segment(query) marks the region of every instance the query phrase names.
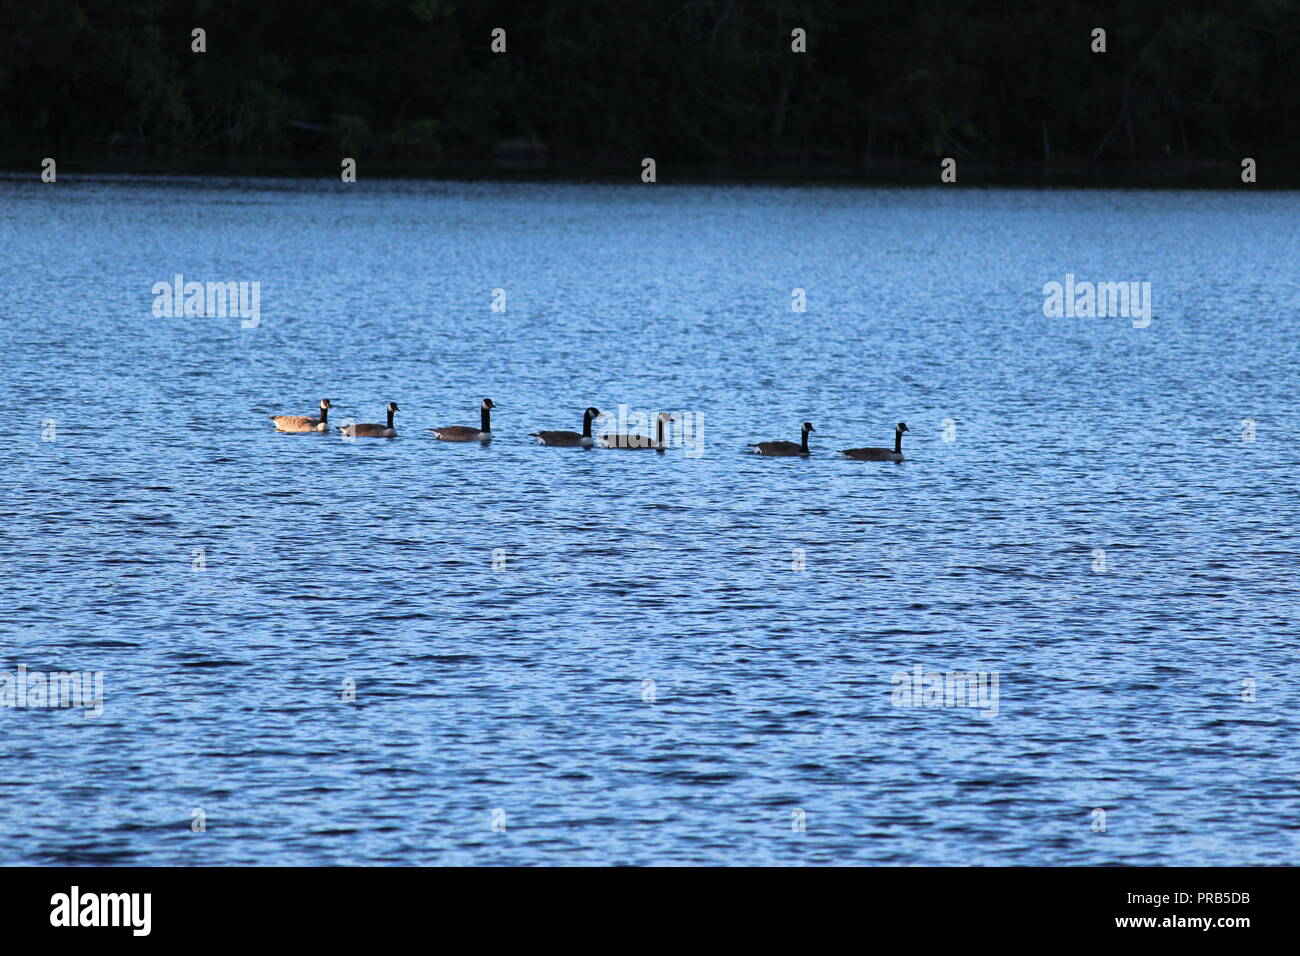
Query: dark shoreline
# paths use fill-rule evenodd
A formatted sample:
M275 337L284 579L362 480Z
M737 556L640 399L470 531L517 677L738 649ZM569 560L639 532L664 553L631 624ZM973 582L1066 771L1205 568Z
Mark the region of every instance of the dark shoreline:
M1284 190L1300 188L1300 167L1261 161L1257 183L1242 183L1240 166L1224 162L1114 163L1069 162L996 164L959 159L957 183L941 183L939 158L860 162L806 162L747 163L739 161L677 164L666 158L658 162L657 185L712 183L742 185L942 186L1029 188L1255 189ZM641 169L638 157L615 161L605 158L570 157L560 161L536 164L466 159L443 161L368 159L358 156L358 178L431 180L584 181L615 183L640 183ZM56 157L59 178L75 179L100 175L134 175L320 179L339 180L340 168L333 159L218 157L201 156L164 158L97 154L66 154ZM41 159L10 155L0 156L0 172L12 174L30 173L34 181L40 182Z

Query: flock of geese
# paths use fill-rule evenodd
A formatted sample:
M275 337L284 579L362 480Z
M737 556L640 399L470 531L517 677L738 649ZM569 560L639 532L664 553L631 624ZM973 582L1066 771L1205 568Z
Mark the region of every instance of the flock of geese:
M621 449L652 449L663 453L668 447L664 435L665 423L679 420L674 413L659 412L654 437L636 433L620 433L601 435L599 443L602 447ZM561 430L540 431L529 435L542 445L558 447L593 447L598 443L592 434L592 422L603 415L598 408L588 407L584 412L581 432ZM491 399L485 399L480 404L480 427L456 425L429 430L438 440L457 442L486 442L492 439L490 416L495 406ZM328 415L331 407L330 399L320 400L319 417L288 415L271 416L277 431L295 433L325 433L329 431ZM815 430L811 422L803 422L800 442L780 440L755 443L747 446L752 453L767 456L802 457L810 455L809 434ZM879 447L847 449L840 453L851 459L866 461L903 461L902 437L909 427L900 421L895 428L894 449ZM400 410L396 402L387 404L387 424L367 423L342 425L337 430L345 437L395 438L394 413Z

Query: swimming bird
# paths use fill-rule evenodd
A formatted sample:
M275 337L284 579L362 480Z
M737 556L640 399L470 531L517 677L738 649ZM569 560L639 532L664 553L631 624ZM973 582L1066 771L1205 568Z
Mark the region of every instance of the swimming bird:
M469 426L450 426L431 430L435 437L441 440L458 442L481 441L490 441L492 437L490 423L490 411L496 407L490 398L485 398L481 404L481 427L477 429Z
M875 461L902 461L902 435L909 430L906 423L899 422L896 427L895 434L895 445L893 450L879 447L850 449L840 452L853 460Z
M810 454L808 443L808 433L815 430L811 422L804 422L802 426L800 444L789 441L772 441L748 445L757 454L771 456L806 456Z
M551 446L566 447L591 447L594 443L591 433L591 423L594 418L600 417L603 413L594 407L589 407L584 411L583 422L583 430L581 434L570 431L541 431L537 433L531 433L530 437L535 437L539 444Z
M331 407L330 399L325 398L320 401L320 419L306 416L287 415L271 416L277 430L283 432L326 432L330 429L327 422L328 412Z
M656 416L656 436L653 440L648 436L638 433L623 433L609 434L601 436L602 447L624 449L639 449L652 448L662 453L667 447L664 432L665 421L678 421L678 417L675 413L661 412Z
M341 426L339 430L347 438L363 437L374 437L393 438L397 436L394 426L394 413L399 410L397 403L391 401L387 406L387 426L370 423L366 423Z

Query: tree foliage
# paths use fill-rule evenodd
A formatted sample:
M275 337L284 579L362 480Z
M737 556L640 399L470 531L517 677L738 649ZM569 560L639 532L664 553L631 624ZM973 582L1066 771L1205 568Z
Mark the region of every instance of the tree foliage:
M1294 69L1300 58L1300 1L1244 0L1235 3L961 0L511 0L381 0L303 5L247 0L119 0L26 0L0 6L0 142L6 151L277 157L346 155L443 160L485 160L504 139L544 142L552 158L617 159L647 155L685 162L927 159L941 154L988 161L1208 159L1237 162L1241 156L1294 158L1300 145ZM507 30L508 52L494 55L488 47L495 26ZM207 53L191 52L191 30L207 31ZM791 30L807 32L807 53L791 52ZM1091 32L1107 30L1107 53L1091 52Z

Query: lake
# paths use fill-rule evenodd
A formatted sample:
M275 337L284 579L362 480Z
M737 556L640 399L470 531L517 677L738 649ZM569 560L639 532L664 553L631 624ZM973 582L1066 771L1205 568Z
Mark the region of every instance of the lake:
M1300 684L1297 680L1300 201L1295 193L696 185L85 177L47 184L30 175L0 177L0 362L8 425L0 503L0 724L5 736L0 865L604 864L1205 865L1296 863L1300 831ZM689 415L693 436L662 453L539 447L530 431L580 428L584 408ZM1046 286L1068 280L1149 289L1149 316L1045 315ZM173 278L257 284L256 316L154 314ZM395 440L276 433L269 415L312 415L328 396L332 422L382 422L387 402L398 402ZM495 401L491 444L439 442L427 429L477 422L482 398ZM799 439L802 421L814 423L808 458L746 455L748 442ZM893 445L895 423L907 422L903 463L848 461L839 449ZM46 675L82 675L80 707Z

